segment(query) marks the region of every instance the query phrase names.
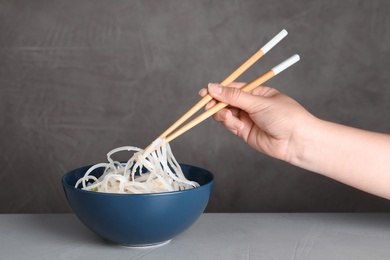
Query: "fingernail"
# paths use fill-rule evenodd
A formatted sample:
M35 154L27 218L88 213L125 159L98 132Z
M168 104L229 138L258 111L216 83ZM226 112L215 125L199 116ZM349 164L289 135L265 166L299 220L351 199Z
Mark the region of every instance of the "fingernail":
M222 110L221 114L221 118L224 120L227 120L230 115L230 113L227 109L227 111Z
M235 122L234 125L233 125L236 130L241 130L243 126L244 125L242 121L237 121L239 122Z
M205 109L207 110L212 107L216 104L215 100L212 100L210 101L206 104Z
M197 93L201 96L204 96L206 94L205 91L208 91L204 88L203 88Z
M216 94L221 94L222 92L222 86L218 84L213 83L209 83L208 86L209 93L210 92Z

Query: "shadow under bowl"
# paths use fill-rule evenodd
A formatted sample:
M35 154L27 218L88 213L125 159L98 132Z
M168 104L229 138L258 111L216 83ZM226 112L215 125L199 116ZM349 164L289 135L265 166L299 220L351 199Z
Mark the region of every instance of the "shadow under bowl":
M86 166L72 170L64 175L62 179L62 183L66 197L72 209L83 224L96 234L105 239L114 243L127 246L138 247L157 245L167 243L173 238L187 229L196 221L206 208L214 186L215 181L212 173L204 169L190 165L180 164L183 172L187 179L198 182L200 187L186 190L160 193L140 194L114 194L86 191L73 187L78 179L82 177L91 166ZM94 176L98 177L104 172L102 167L91 172Z

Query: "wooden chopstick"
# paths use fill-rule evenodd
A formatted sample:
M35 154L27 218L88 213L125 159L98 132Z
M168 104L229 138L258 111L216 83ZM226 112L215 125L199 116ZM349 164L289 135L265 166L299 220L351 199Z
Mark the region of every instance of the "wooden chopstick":
M296 54L284 61L259 77L241 88L242 91L249 92L270 79L281 72L289 67L299 61L300 57ZM188 123L178 130L170 135L166 137L165 142L167 143L171 141L203 121L217 112L227 106L227 103L219 102L214 106Z
M236 79L257 61L278 43L288 34L286 30L283 29L258 51L232 73L224 80L220 83L222 86L226 86L233 82ZM157 138L165 138L172 132L208 103L210 101L214 99L208 94L190 109L174 123Z

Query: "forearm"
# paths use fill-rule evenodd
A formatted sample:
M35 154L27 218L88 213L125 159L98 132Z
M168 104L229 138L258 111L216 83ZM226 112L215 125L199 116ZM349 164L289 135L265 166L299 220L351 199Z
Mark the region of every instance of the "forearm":
M390 199L390 135L383 134L366 131L321 120L313 118L307 126L302 126L292 141L291 146L295 148L288 159L290 163L317 173L321 174L357 188L376 195Z

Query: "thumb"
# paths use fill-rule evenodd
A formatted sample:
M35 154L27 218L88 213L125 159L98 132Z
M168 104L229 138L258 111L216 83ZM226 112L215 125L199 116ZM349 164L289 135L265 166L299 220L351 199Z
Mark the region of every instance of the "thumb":
M238 88L232 87L225 87L221 85L213 83L208 84L208 91L211 96L215 99L221 102L226 103L231 106L239 108L247 112L251 113L253 109L255 109L259 105L259 101L261 101L262 97L253 95L249 93L243 91Z

